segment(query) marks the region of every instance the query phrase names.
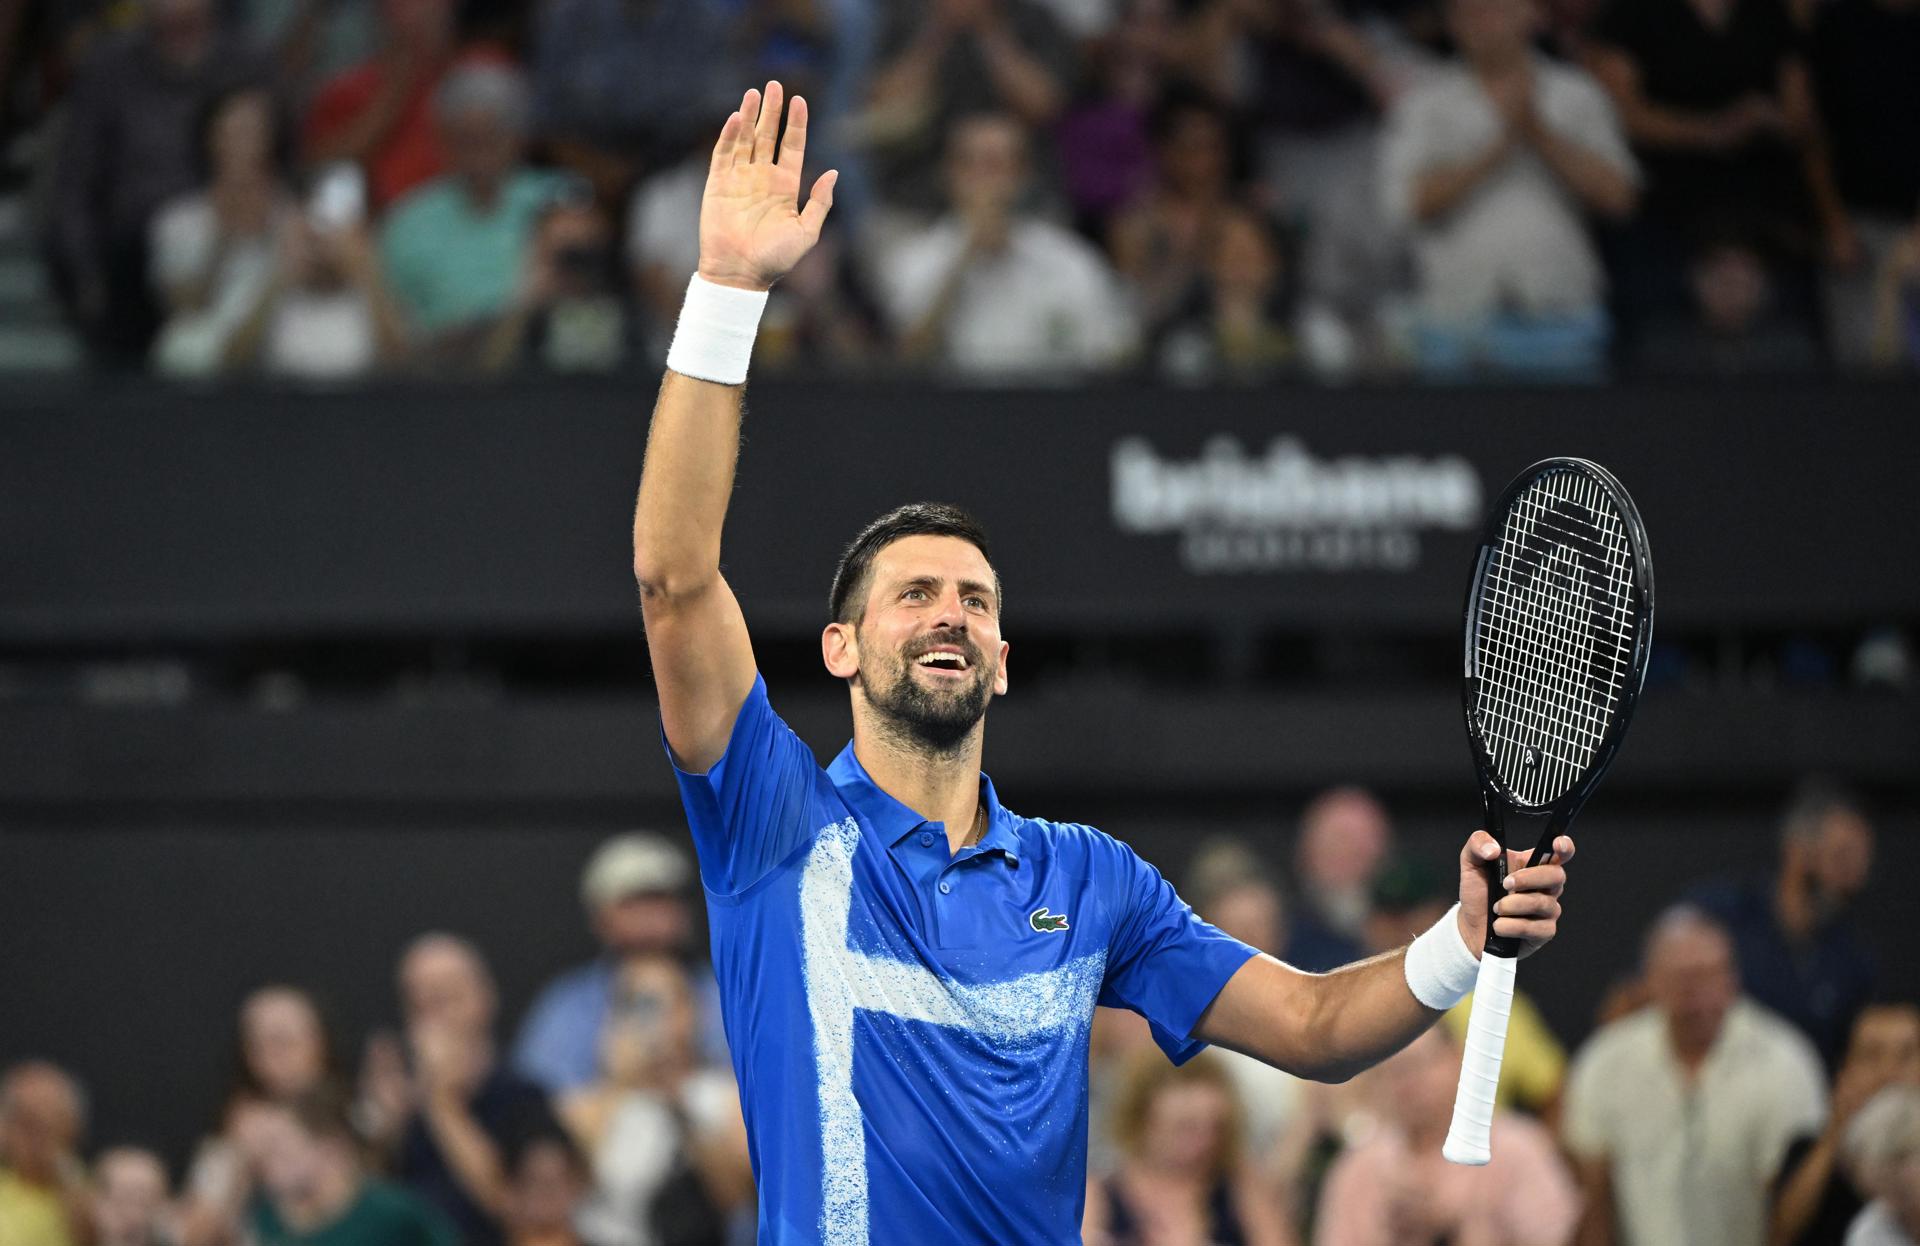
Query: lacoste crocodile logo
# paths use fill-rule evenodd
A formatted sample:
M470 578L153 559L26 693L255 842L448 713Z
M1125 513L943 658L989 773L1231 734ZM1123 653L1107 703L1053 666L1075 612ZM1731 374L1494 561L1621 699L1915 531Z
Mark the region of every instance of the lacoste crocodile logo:
M1048 906L1042 906L1031 913L1029 917L1030 926L1035 932L1049 933L1069 930L1068 916L1050 914Z

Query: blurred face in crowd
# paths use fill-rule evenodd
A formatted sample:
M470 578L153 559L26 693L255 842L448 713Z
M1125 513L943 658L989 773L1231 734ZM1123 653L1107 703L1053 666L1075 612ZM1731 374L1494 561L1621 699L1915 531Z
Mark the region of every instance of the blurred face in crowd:
M78 1144L82 1125L82 1111L77 1088L65 1074L49 1064L32 1063L16 1067L0 1083L0 1167L10 1168L26 1180L39 1184L53 1184L59 1179L61 1164Z
M1279 274L1279 258L1272 241L1255 221L1236 215L1226 219L1216 233L1207 258L1209 280L1220 295L1230 297L1264 298L1273 290Z
M1853 1028L1844 1065L1875 1087L1896 1084L1920 1086L1920 1007L1902 1004L1872 1006L1862 1012Z
M1459 1073L1459 1049L1443 1026L1434 1026L1374 1072L1373 1091L1382 1110L1389 1114L1411 1136L1418 1137L1445 1132L1450 1122Z
M1187 1174L1204 1174L1215 1170L1221 1161L1233 1118L1232 1105L1227 1088L1210 1082L1195 1080L1173 1080L1162 1086L1153 1096L1147 1107L1140 1149L1143 1162L1156 1169Z
M1284 946L1284 907L1277 888L1268 882L1255 880L1231 887L1216 897L1204 917L1219 929L1253 947L1275 954Z
M1220 117L1203 108L1185 108L1170 119L1158 153L1162 175L1168 186L1184 197L1215 197L1227 192L1230 178L1230 149L1228 131Z
M1725 932L1709 922L1683 918L1671 920L1656 932L1648 948L1646 974L1651 999L1666 1017L1675 1045L1688 1052L1703 1052L1716 1039L1726 1015L1738 997L1739 985L1732 944Z
M1523 55L1528 49L1537 25L1537 14L1532 0L1450 0L1446 9L1448 29L1463 56L1472 62L1505 61Z
M1770 298L1770 283L1763 263L1755 253L1744 247L1724 245L1711 248L1691 265L1689 276L1703 323L1712 331L1723 334L1739 334L1749 330L1765 310Z
M540 243L553 264L558 295L568 298L584 298L605 291L614 267L611 227L605 216L590 202L556 204L544 216L541 224Z
M655 1086L690 1068L694 1061L698 1020L690 982L682 966L670 956L654 955L629 959L621 968L603 1039L603 1061L610 1079L629 1086Z
M255 1154L255 1169L262 1188L275 1201L297 1203L314 1199L342 1159L343 1141L329 1141L313 1134L291 1110L266 1106L251 1125Z
M326 1072L326 1040L321 1020L311 1001L299 991L278 987L262 989L248 998L241 1008L240 1025L243 1057L256 1085L270 1098L285 1099L300 1095L317 1085Z
M691 914L685 898L672 892L639 892L626 895L597 909L594 918L595 931L604 946L616 955L627 956L678 949L687 943L691 925Z
M532 1142L525 1148L511 1176L505 1218L510 1232L516 1236L540 1236L566 1232L588 1185L574 1154L558 1141L549 1139Z
M1829 920L1845 909L1865 886L1871 871L1874 846L1873 830L1862 815L1850 808L1837 807L1826 813L1814 835L1787 841L1787 869L1803 878L1817 916Z
M430 936L416 944L403 959L400 974L402 1001L409 1027L438 1029L465 1037L483 1037L491 1031L495 1007L495 997L489 975L474 950L451 936Z
M270 96L265 91L244 91L228 97L212 121L207 138L209 163L217 180L238 175L258 175L272 167L274 135L274 114Z
M524 151L524 141L519 129L497 111L489 108L471 107L458 110L441 118L442 143L451 173L470 183L489 188L499 185L520 165Z
M1303 885L1309 888L1349 891L1367 886L1383 860L1390 842L1390 825L1383 807L1367 793L1354 789L1338 789L1315 800L1303 817L1298 855Z
M168 1192L167 1174L159 1159L150 1152L132 1148L112 1148L101 1155L94 1166L95 1186L92 1210L98 1246L124 1246L157 1240L160 1235L160 1219L165 1209Z
M1024 190L1028 173L1025 131L1017 120L1006 116L974 116L957 123L950 137L947 163L948 191L955 208L964 216L980 211L1004 213L1010 210Z

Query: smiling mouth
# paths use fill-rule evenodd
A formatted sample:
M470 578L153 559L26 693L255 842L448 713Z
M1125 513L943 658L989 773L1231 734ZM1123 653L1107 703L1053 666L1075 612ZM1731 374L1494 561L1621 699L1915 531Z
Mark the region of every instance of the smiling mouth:
M947 651L932 651L921 655L914 660L914 664L921 668L947 677L958 678L964 675L971 669L971 665L963 654Z

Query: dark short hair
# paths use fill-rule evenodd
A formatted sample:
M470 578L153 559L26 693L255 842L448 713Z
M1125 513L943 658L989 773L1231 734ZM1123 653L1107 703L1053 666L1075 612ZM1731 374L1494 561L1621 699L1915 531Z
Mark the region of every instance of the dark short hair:
M1837 813L1851 813L1864 818L1866 814L1860 798L1848 788L1828 776L1810 776L1796 785L1782 814L1780 832L1782 844L1796 840L1806 842L1816 841L1822 833L1827 819Z
M881 549L902 538L919 535L951 536L972 543L991 564L992 558L984 528L963 509L945 503L919 502L899 506L868 523L843 551L835 572L829 598L830 618L838 623L856 622L871 584L873 560ZM1000 596L998 571L994 572L996 597ZM855 614L848 616L850 601Z

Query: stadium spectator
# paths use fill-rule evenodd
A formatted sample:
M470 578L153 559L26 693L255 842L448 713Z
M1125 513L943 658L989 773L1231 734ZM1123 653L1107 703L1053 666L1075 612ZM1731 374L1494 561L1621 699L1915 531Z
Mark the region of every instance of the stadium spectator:
M427 362L459 365L475 358L496 318L506 311L524 267L537 222L559 186L554 175L529 169L524 162L528 104L525 83L517 71L503 65L473 64L449 72L436 94L434 108L451 171L409 194L388 215L381 234L382 261L393 292L415 338L415 349Z
M174 1238L170 1230L169 1185L167 1170L157 1154L135 1147L111 1147L101 1153L94 1162L91 1205L91 1246L169 1246Z
M231 365L272 376L309 381L341 381L404 362L408 351L407 329L385 281L377 246L364 223L329 225L308 211L283 220L272 281L263 289L231 342L228 357Z
M848 256L848 232L829 223L818 242L771 292L754 350L754 366L764 372L856 374L876 363L883 340L879 305Z
M1088 1246L1168 1246L1196 1242L1238 1242L1250 1246L1285 1246L1294 1241L1271 1194L1245 1161L1240 1106L1233 1080L1211 1051L1202 1053L1180 1067L1171 1066L1159 1052L1142 1049L1130 1063L1112 1121L1122 1161L1113 1173L1090 1178L1082 1232Z
M1459 1078L1461 1049L1446 1028L1435 1027L1365 1077L1380 1119L1377 1127L1335 1161L1323 1187L1314 1236L1315 1246L1388 1246L1416 1242L1473 1243L1477 1246L1556 1246L1570 1241L1580 1216L1580 1193L1548 1131L1536 1121L1502 1112L1494 1116L1491 1163L1477 1168L1453 1164L1441 1158Z
M558 1128L543 1092L496 1061L493 1040L496 997L491 975L477 950L464 940L441 932L417 938L402 955L397 976L406 1031L406 1055L389 1042L369 1051L362 1110L392 1158L389 1170L398 1180L447 1216L470 1246L501 1246L498 1217L507 1196L504 1156L527 1134Z
M934 225L898 242L879 257L877 279L904 356L969 381L1003 381L1047 375L1075 375L1117 366L1132 344L1135 330L1122 292L1103 256L1072 232L1018 208L1029 174L1026 131L1015 118L1002 114L980 114L957 122L950 139L946 176L951 212Z
M154 293L166 316L152 350L155 369L176 376L205 376L228 369L233 339L275 278L277 238L297 211L288 183L291 157L290 125L266 87L243 87L214 99L198 122L198 148L202 178L199 189L169 201L155 214L150 229L150 272Z
M1263 218L1250 214L1230 218L1206 243L1201 282L1192 290L1195 297L1163 325L1153 349L1154 363L1162 376L1186 382L1254 380L1290 363L1294 354L1293 338L1285 326L1289 290L1278 244Z
M621 965L625 960L684 953L691 946L693 919L688 892L694 877L685 851L661 834L632 831L604 841L590 857L581 875L580 898L603 954L557 977L541 990L523 1022L514 1047L515 1070L557 1096L585 1088L601 1079L602 1040L612 1003L618 994Z
M751 1184L737 1094L730 1071L700 1064L697 1039L699 1021L691 977L673 955L657 953L625 959L620 968L601 1041L601 1076L592 1084L572 1091L561 1102L561 1113L590 1161L596 1178L594 1190L579 1218L584 1234L601 1246L652 1246L690 1233L701 1240L721 1238Z
M140 0L140 20L128 31L95 44L72 88L62 140L53 163L50 241L55 267L81 331L102 364L141 364L160 322L160 309L149 291L148 223L161 205L203 181L202 132L195 125L210 101L242 83L266 81L266 66L221 25L214 0Z
M75 1246L87 1239L88 1200L85 1171L76 1152L85 1127L86 1108L81 1087L67 1072L48 1062L35 1060L16 1064L0 1075L0 1242L10 1246Z
M360 1164L357 1140L349 1126L343 1098L319 1089L285 1104L263 1105L253 1133L253 1162L261 1188L249 1215L250 1240L260 1246L457 1246L462 1236L439 1212L402 1188L368 1177Z
M1532 50L1540 19L1531 0L1447 0L1447 21L1461 57L1392 105L1382 146L1381 188L1387 219L1409 232L1418 272L1417 360L1429 377L1458 377L1477 369L1591 380L1604 364L1609 335L1601 260L1587 230L1587 217L1618 221L1631 213L1637 194L1637 171L1607 96L1584 72L1548 59Z
M379 0L381 21L380 48L371 59L335 76L319 90L307 112L304 134L305 159L316 167L345 161L360 163L367 172L371 205L376 215L447 168L433 102L443 78L455 65L469 61L489 62L503 58L499 50L482 46L461 53L458 47L454 0Z
M1032 0L935 0L926 4L887 5L866 111L859 123L872 150L871 170L883 199L917 213L938 210L943 150L950 154L950 137L961 120L979 113L1001 113L1017 119L1025 130L1041 132L1060 116L1066 105L1076 62L1071 41L1048 10Z
M1795 307L1793 295L1781 273L1752 242L1734 235L1711 240L1686 259L1684 271L1690 302L1685 312L1653 312L1645 316L1631 352L1632 366L1641 373L1657 376L1805 373L1820 365L1819 348L1806 319Z
M1920 71L1920 7L1909 0L1835 0L1817 5L1809 53L1821 117L1830 143L1834 183L1860 251L1857 264L1829 269L1825 279L1825 308L1830 346L1839 362L1856 367L1872 361L1875 281L1902 237L1920 227Z
M1165 0L1129 0L1110 34L1086 47L1086 88L1057 121L1053 134L1054 153L1077 229L1091 238L1107 238L1111 217L1151 187L1156 166L1151 120L1171 73L1175 24Z
M622 203L637 177L671 166L736 102L742 67L736 54L738 6L710 0L551 0L535 8L531 65L536 130L551 158L590 180L606 204Z
M1644 968L1654 1005L1597 1030L1575 1057L1566 1095L1562 1138L1576 1161L1585 1198L1583 1242L1685 1243L1689 1246L1751 1246L1765 1236L1768 1187L1792 1138L1820 1127L1825 1117L1824 1081L1814 1047L1792 1027L1740 994L1733 942L1725 929L1699 909L1682 905L1663 912L1647 938Z
M1874 849L1874 831L1853 797L1824 783L1809 782L1796 793L1780 823L1779 862L1773 878L1709 883L1695 892L1692 901L1724 924L1734 940L1743 989L1752 998L1794 1024L1812 1040L1830 1068L1841 1059L1855 1016L1873 994L1875 962L1848 915L1870 876Z
M1385 808L1369 793L1358 787L1338 787L1319 794L1301 814L1295 852L1296 905L1287 945L1289 963L1312 972L1324 972L1362 958L1371 897L1371 883L1392 846L1392 827Z
M1882 1004L1866 1008L1855 1021L1846 1057L1833 1081L1831 1114L1823 1131L1798 1137L1789 1145L1773 1188L1773 1202L1767 1239L1769 1246L1810 1246L1841 1241L1866 1202L1847 1166L1839 1162L1842 1142L1862 1106L1889 1085L1920 1087L1920 1008L1912 1004Z
M638 353L638 322L615 251L612 225L582 181L576 193L556 197L539 218L521 279L506 313L499 318L482 353L481 366L487 373L526 368L556 375L613 372L623 366Z
M1884 366L1920 370L1920 214L1915 223L1893 246L1880 266L1876 279L1873 336L1874 361Z
M647 318L647 358L663 362L688 284L697 267L699 256L698 218L710 161L706 153L697 154L642 181L631 198L626 225L626 250L634 287Z
M505 1246L584 1246L574 1222L590 1187L591 1175L583 1157L565 1132L533 1134L522 1140L507 1158L508 1193L503 1218Z
M1862 1183L1875 1197L1849 1227L1845 1246L1920 1246L1920 1087L1901 1085L1886 1088L1862 1109L1846 1136L1849 1160L1862 1177Z
M1543 1119L1549 1126L1556 1125L1567 1065L1566 1052L1529 995L1523 990L1516 990L1512 1000L1507 1037L1496 1096L1499 1107L1523 1110ZM1454 902L1441 875L1415 858L1402 858L1391 861L1376 875L1372 885L1372 909L1367 922L1367 948L1375 955L1403 947L1435 923ZM1470 994L1443 1017L1443 1025L1457 1043L1464 1044L1474 998Z

